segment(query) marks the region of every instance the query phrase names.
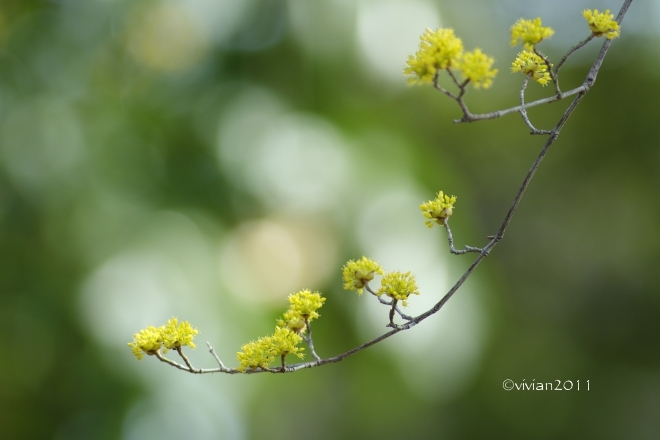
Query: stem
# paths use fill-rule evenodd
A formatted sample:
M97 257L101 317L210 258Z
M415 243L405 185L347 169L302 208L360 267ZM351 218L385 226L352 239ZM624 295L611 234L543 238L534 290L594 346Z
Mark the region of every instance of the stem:
M182 347L179 346L175 348L175 349L183 360L184 360L185 363L190 370L194 370L189 360L182 350Z
M303 338L308 345L310 351L313 357L318 361L321 359L317 354L315 351L314 345L312 337L311 323L308 321L304 321L306 322L307 332L307 337L303 336Z
M565 98L585 91L585 86L581 86L564 93L563 92L561 98L555 95L550 97L541 99L528 103L523 106L518 106L498 111L481 114L469 114L469 116L464 116L463 118L454 120L454 123L473 122L481 120L495 119L511 113L521 112L520 110L561 100Z
M448 223L448 218L444 216L443 220L443 224L447 231L448 240L451 253L456 255L465 254L469 252L479 252L479 253L483 251L483 249L470 246L466 245L464 250L456 250L454 246L454 242L452 233Z
M396 306L398 301L395 299L392 300L392 305L389 314L389 322L388 326L394 328L398 327L397 326L394 322L394 317L396 309Z
M524 94L527 86L531 78L531 74L526 75L521 88L519 97L520 97L521 106L520 113L525 124L530 128L531 132L530 134L537 135L541 134L543 135L551 133L551 131L545 130L539 130L534 127L529 119L525 108L524 101ZM558 94L561 95L561 93Z
M542 53L534 46L533 50L535 54L541 58L544 62L547 68L547 70L553 82L555 89L556 96L560 99L564 98L563 97L561 91L559 87L558 77L554 71L553 73L552 65L547 57Z
M584 46L595 37L593 33L592 33L584 40L579 43L568 51L557 65L554 70L554 75L556 76L559 72L559 71L562 66L566 61L570 55L576 51Z
M392 305L394 300L389 300L391 301L385 300L381 296L377 295L369 286L367 283L364 288L373 295L377 297L380 303L386 305L390 306ZM399 309L398 305L394 304L394 308L397 313L399 314L402 319L409 321L413 319L411 316L405 314Z
M228 370L227 368L222 362L209 342L207 341L206 343L209 349L209 351L215 359L219 366L221 370Z

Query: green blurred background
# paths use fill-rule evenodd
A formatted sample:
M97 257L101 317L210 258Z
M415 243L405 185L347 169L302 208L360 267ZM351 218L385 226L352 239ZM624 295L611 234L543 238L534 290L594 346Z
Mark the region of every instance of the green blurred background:
M660 258L660 153L657 127L659 2L634 2L593 88L565 128L530 187L504 240L442 311L419 326L340 363L289 375L191 376L150 359L135 361L126 345L136 330L178 316L200 328L199 348L190 354L195 366L215 366L202 341L209 340L229 366L241 344L271 332L289 294L304 288L321 290L328 299L313 333L321 356L336 355L384 331L388 313L372 299L341 291L340 265L367 254L389 270L412 270L418 277L422 295L411 299L410 313L419 313L438 300L473 258L448 255L442 229L426 230L418 206L440 190L459 196L452 222L456 245L482 245L495 232L544 139L532 137L518 116L460 126L451 122L460 115L455 104L429 87L407 87L401 70L424 28L453 27L469 49L478 46L495 57L499 75L492 90L469 92L467 100L474 112L515 106L522 77L510 74L508 65L519 49L509 47L508 29L517 18L541 16L557 33L541 47L554 60L589 33L579 11L588 7L618 11L619 2L371 0L192 0L182 1L72 0L1 0L0 5L0 334L0 436L4 439L237 439L542 438L652 439L660 430L660 276L657 269ZM579 86L602 40L575 54L563 71L564 89ZM520 382L580 381L580 391L504 391L504 379ZM538 127L551 128L566 106L562 102L529 111ZM532 83L529 99L551 93Z

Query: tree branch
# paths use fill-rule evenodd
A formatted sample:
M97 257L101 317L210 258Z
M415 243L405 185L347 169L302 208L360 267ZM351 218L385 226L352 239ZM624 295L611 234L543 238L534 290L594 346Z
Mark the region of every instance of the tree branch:
M311 329L308 325L308 344L315 358L313 361L287 365L282 360L282 366L275 369L257 369L244 372L250 374L267 372L274 373L287 373L341 361L402 331L408 330L439 311L463 284L503 237L520 202L534 175L550 148L556 141L561 130L580 102L593 85L612 40L606 40L581 86L566 93L525 104L510 109L479 115L470 114L462 100L467 82L459 83L450 71L450 74L461 91L460 95L455 95L437 85L437 78L434 79L434 87L459 102L464 112L464 117L456 122L472 122L483 119L492 119L513 112L521 112L523 116L526 108L559 100L567 96L577 95L565 111L553 129L543 133L549 136L524 179L497 232L483 249L467 247L463 252L454 249L452 235L446 220L443 221L447 231L451 253L460 254L477 251L479 254L470 266L442 298L429 310L413 318L399 312L396 300L388 301L381 298L367 285L365 287L369 292L378 297L379 301L391 307L389 315L391 330L350 350L333 357L323 359L315 355L311 341ZM209 350L219 364L219 368L207 369L195 369L184 355L185 366L164 357L157 351L155 355L159 360L181 370L197 374L213 373L220 372L230 374L243 373L239 370L226 368L208 342ZM558 65L555 74L569 55L590 41L593 37L589 37L570 50ZM625 0L616 20L620 23L633 0ZM395 310L407 322L401 325L393 324Z

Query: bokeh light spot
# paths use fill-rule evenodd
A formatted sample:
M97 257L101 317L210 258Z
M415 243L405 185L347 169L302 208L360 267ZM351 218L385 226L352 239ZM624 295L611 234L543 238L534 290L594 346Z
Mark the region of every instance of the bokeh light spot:
M203 59L207 52L210 44L208 31L203 22L194 20L194 16L180 4L168 2L161 2L136 8L131 18L127 32L128 47L131 54L137 61L156 70L169 71L176 71L185 70L195 66Z

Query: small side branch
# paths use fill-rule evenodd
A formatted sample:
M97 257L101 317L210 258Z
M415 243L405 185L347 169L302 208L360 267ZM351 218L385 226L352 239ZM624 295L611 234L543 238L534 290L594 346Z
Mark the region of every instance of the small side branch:
M547 57L542 53L534 46L534 53L541 58L544 62L547 68L547 70L550 76L554 86L556 95L559 99L563 99L562 93L559 86L558 78L557 74L553 70L552 65Z
M156 351L155 355L159 360L181 370L189 372L195 372L193 368L186 366L180 364L175 361L174 361L163 356L160 352L161 351Z
M459 250L455 249L453 236L446 217L443 220L443 224L447 231L448 241L451 253L457 255L465 254L471 252L482 253L483 249L470 246L466 245L464 250Z
M209 342L207 341L206 343L209 349L209 351L215 359L219 366L220 370L225 371L229 369L224 365Z
M307 335L302 335L303 339L307 344L310 351L313 357L318 361L322 360L321 359L317 354L315 351L314 345L312 337L311 323L310 322L306 320Z
M442 87L438 83L438 73L434 78L433 84L435 88L457 102L459 105L463 113L463 118L471 118L474 116L469 110L466 104L463 99L466 92L466 88L469 82L468 78L464 82L460 83L454 74L448 67L446 70L459 90L458 96L454 94Z
M184 361L186 365L191 371L194 370L194 369L186 355L183 352L181 346L175 348L175 349L180 356Z
M524 101L524 94L527 86L531 78L531 74L528 74L525 78L521 87L520 94L520 100L521 104L520 108L520 113L525 124L530 128L531 132L530 134L535 135L546 135L551 133L551 131L545 130L539 130L534 127L529 119L525 108Z
M475 122L481 120L495 119L506 115L512 113L520 112L521 109L526 109L532 107L557 101L579 93L585 91L585 86L581 86L563 93L561 98L555 95L550 97L541 99L528 103L523 106L518 106L498 111L480 114L469 114L469 116L464 116L463 118L454 120L454 123Z
M562 58L555 68L551 72L551 76L553 75L556 77L560 69L566 61L571 54L583 47L594 38L594 34L592 33L584 40L579 43L575 46L570 49Z
M452 99L457 100L458 100L458 96L453 94L453 93L439 85L438 82L438 76L436 73L436 77L434 79L433 84L436 89Z
M364 286L366 290L373 295L376 296L380 303L385 305L392 306L396 312L403 320L410 321L414 318L402 312L396 303L394 299L390 300L386 300L372 290L368 284Z
M389 314L389 322L388 327L396 328L397 327L395 323L394 322L394 318L397 304L398 300L394 299L393 298L391 308Z

